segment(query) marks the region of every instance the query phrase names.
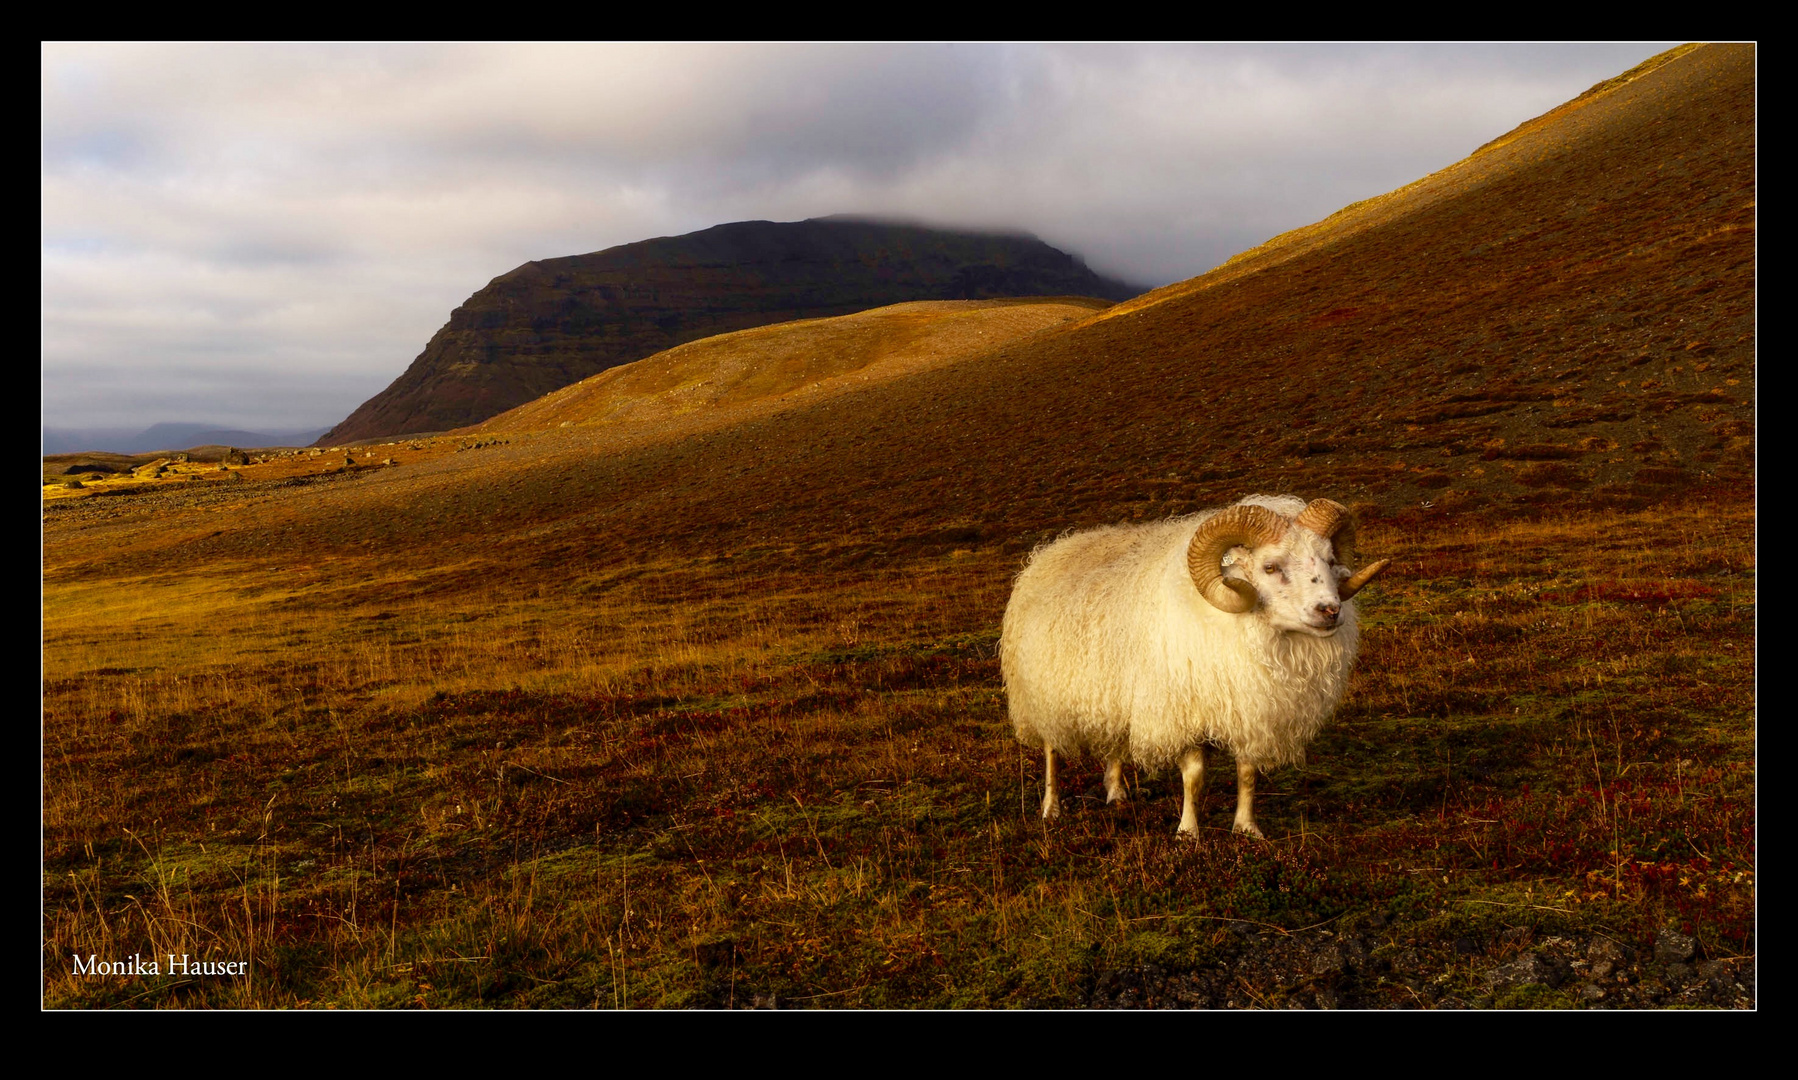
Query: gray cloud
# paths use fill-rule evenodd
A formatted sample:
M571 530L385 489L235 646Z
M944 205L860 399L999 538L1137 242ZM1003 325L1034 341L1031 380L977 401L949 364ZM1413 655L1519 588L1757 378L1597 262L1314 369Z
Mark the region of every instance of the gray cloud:
M1243 248L1452 163L1486 141L1663 49L1664 45L647 45L54 45L44 47L41 77L43 423L53 426L127 426L175 419L282 428L330 425L400 374L458 302L516 264L749 218L788 220L840 212L896 214L938 224L1025 229L1082 256L1098 270L1153 286L1200 273Z

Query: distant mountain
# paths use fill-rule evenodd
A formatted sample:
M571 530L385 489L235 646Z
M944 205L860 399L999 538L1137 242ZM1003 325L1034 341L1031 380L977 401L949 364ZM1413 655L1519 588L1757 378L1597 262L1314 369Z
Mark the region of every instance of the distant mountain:
M42 454L49 455L95 451L123 454L140 454L163 450L180 450L203 445L226 445L239 447L306 446L325 431L317 428L268 432L254 432L236 429L221 429L216 424L164 422L136 432L132 429L85 429L43 428L42 433Z
M46 456L51 455L89 451L126 452L117 448L137 439L136 429L93 429L43 428L40 433L41 453Z
M947 231L899 222L840 216L787 223L752 221L721 225L692 234L648 240L583 255L529 262L493 280L456 310L403 375L320 439L321 444L468 426L604 370L707 336L798 319L834 316L907 301L982 299L1017 296L1085 296L1122 301L1141 290L1095 274L1076 258L1027 235Z

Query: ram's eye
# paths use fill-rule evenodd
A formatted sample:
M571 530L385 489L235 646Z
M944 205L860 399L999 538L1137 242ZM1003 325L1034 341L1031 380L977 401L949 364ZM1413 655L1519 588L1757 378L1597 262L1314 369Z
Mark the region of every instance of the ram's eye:
M1270 562L1263 567L1265 573L1270 574L1275 574L1279 572L1280 568L1279 564Z

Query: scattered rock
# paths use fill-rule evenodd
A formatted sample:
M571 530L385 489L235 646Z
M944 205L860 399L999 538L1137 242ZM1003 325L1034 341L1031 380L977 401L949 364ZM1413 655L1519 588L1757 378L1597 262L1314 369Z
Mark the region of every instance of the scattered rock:
M1488 973L1487 980L1488 986L1495 990L1534 983L1550 987L1557 987L1566 980L1570 973L1567 966L1554 957L1536 952L1523 954Z
M1587 948L1586 958L1593 963L1608 962L1615 965L1626 962L1634 956L1634 949L1607 937L1598 936L1592 939Z
M1695 955L1697 944L1695 938L1670 929L1663 929L1657 934L1654 947L1655 961L1662 963L1685 963L1691 961Z
M1350 965L1338 943L1332 942L1326 944L1313 955L1312 972L1318 975L1343 975L1349 971Z
M1730 964L1720 961L1704 961L1697 966L1697 973L1715 989L1721 991L1733 989L1736 983L1735 974Z
M1656 963L1650 971L1648 952L1603 936L1529 934L1529 944L1520 950L1514 942L1524 936L1513 932L1508 941L1399 940L1377 958L1372 947L1378 943L1359 921L1354 933L1273 934L1242 923L1216 941L1223 955L1197 967L1124 966L1096 971L1084 1002L1089 1007L1110 1009L1229 1008L1297 1008L1342 1009L1409 1007L1452 1009L1537 1008L1571 1004L1586 1008L1623 1009L1680 1006L1752 1007L1753 975L1752 960ZM1439 966L1444 960L1464 973L1468 956L1497 954L1505 962L1482 973L1476 997Z

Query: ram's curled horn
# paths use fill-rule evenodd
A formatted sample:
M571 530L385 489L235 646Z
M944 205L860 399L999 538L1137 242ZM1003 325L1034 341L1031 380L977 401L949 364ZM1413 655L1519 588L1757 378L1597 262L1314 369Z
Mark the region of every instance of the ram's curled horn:
M1388 566L1391 560L1382 559L1364 568L1345 581L1339 589L1339 596L1342 601L1348 600L1364 587L1370 580Z
M1326 538L1334 537L1338 529L1352 520L1348 508L1341 504L1329 499L1317 499L1310 502L1295 519L1295 523L1312 531Z
M1356 527L1352 512L1345 506L1332 500L1320 499L1313 501L1295 518L1295 522L1331 540L1337 560L1345 564L1352 562L1355 556ZM1354 588L1342 594L1341 599L1347 600L1369 578L1361 578Z
M1252 583L1224 577L1221 566L1222 557L1231 547L1242 545L1253 548L1278 542L1285 533L1287 522L1277 513L1262 506L1238 505L1214 515L1201 524L1188 546L1187 559L1190 574L1201 595L1216 608L1230 614L1247 613L1260 598Z

